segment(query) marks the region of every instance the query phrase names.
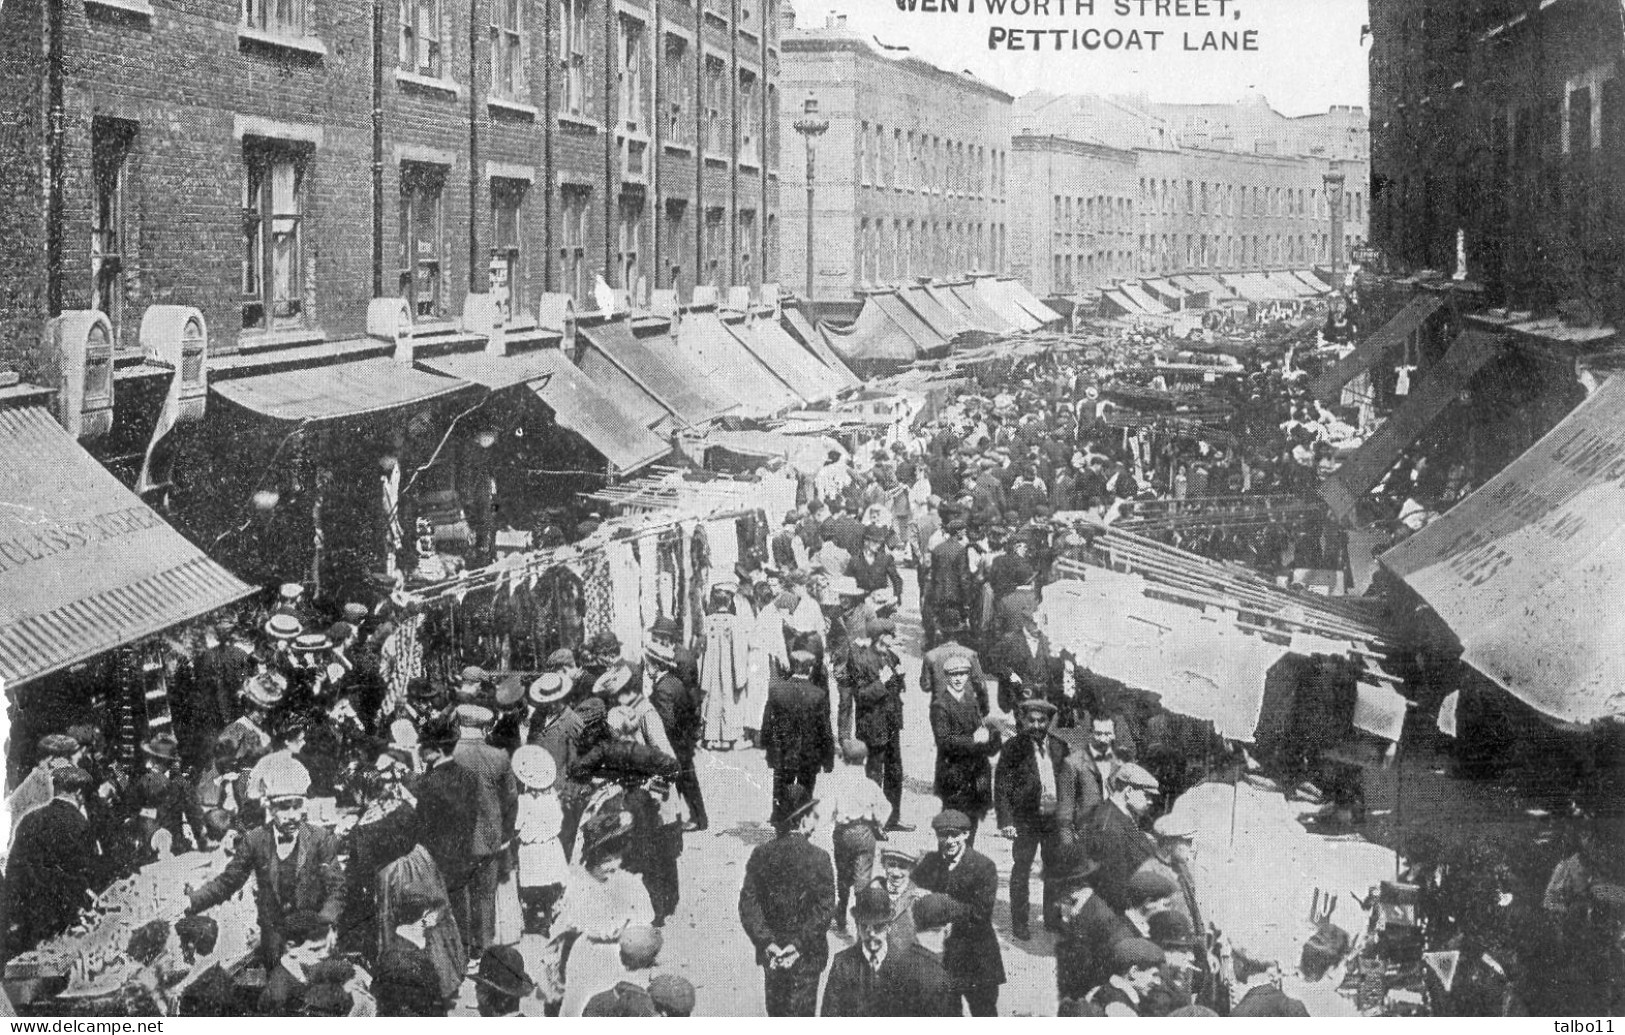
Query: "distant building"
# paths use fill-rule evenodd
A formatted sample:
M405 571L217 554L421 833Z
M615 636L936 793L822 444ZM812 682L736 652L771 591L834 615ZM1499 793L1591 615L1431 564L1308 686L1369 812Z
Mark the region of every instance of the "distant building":
M1300 268L1331 264L1335 246L1326 175L1342 172L1341 261L1367 240L1368 193L1363 133L1352 132L1360 109L1336 109L1327 115L1293 120L1274 111L1261 99L1225 106L1159 105L1129 98L1032 93L1015 101L1013 152L1019 185L1016 221L1020 231L1011 270L1041 294L1068 294L1106 288L1115 280L1193 272L1214 273Z
M1496 0L1468 5L1437 0L1371 0L1373 240L1383 251L1412 267L1454 272L1460 251L1469 277L1485 286L1487 301L1520 309L1545 309L1569 300L1616 324L1625 316L1625 173L1625 80L1618 65L1625 36L1619 4L1598 0L1532 4L1518 0Z
M782 282L787 289L806 291L806 146L793 127L811 98L830 129L816 142L813 296L820 300L849 299L865 288L928 277L957 278L974 269L1003 273L1008 260L1012 196L1020 181L1013 179L1009 153L1011 96L965 73L951 72L889 50L846 27L844 16L815 27L785 28L782 38L780 145L782 160Z

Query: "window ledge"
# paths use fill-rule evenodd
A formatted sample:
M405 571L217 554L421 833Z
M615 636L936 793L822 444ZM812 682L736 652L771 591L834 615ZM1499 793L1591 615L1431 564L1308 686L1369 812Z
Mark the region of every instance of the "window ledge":
M716 154L708 151L704 154L704 159L707 164L718 165L725 165L729 164L730 160L729 156Z
M556 116L559 126L582 134L597 135L603 128L597 123L579 116L559 112Z
M663 142L663 147L666 152L691 157L693 156L694 150L692 146L687 144L671 141Z
M245 330L239 333L238 350L240 354L252 354L295 346L321 344L327 340L325 332L318 327L281 329L272 331L254 330Z
M152 6L145 0L86 0L87 7L98 7L144 17L150 19L154 13Z
M463 88L461 84L451 80L425 76L397 68L394 73L395 80L398 85L411 87L416 89L444 94L454 98L462 98Z
M740 168L759 172L761 167L759 162L750 160L746 158L740 158L738 162Z
M540 112L537 107L517 101L495 97L487 97L487 107L491 112L518 116L533 120L539 117Z
M292 52L316 58L326 57L327 49L320 39L314 36L294 36L265 31L239 25L238 30L239 45L248 44L258 45Z

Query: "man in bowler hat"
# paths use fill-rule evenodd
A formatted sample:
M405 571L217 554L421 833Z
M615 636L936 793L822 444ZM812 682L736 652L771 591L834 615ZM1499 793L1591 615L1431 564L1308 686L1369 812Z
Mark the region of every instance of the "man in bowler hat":
M738 904L740 920L755 949L757 962L764 970L766 1010L769 1017L814 1017L819 981L828 958L827 934L835 909L835 877L831 856L808 840L819 824L819 803L800 783L786 786L775 839L757 847L748 859Z

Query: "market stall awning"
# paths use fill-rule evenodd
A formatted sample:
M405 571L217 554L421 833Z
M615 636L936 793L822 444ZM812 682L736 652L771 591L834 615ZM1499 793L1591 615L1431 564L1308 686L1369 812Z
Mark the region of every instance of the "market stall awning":
M563 356L557 349L540 349L511 355L493 355L480 351L453 353L418 359L417 364L436 374L478 384L494 390L508 388L551 375L557 368L556 359Z
M988 324L984 319L970 309L947 285L933 284L924 289L938 304L972 331L987 334L997 333L997 328Z
M0 409L0 527L0 681L9 689L228 605L254 592L177 532L95 460L40 405Z
M1625 377L1612 377L1526 453L1436 521L1381 556L1381 562L1408 583L1456 633L1464 648L1463 659L1520 699L1545 714L1576 724L1625 714L1625 608L1619 607L1619 587L1625 584Z
M364 416L414 406L470 387L470 382L415 369L385 356L356 361L273 372L226 380L211 377L209 387L215 394L245 409L281 422L323 422Z
M535 353L537 366L546 368L542 374L527 383L538 398L553 410L558 424L576 433L614 465L617 474L629 474L640 470L670 453L671 446L649 430L606 392L601 390L561 352L551 349Z
M698 425L737 409L733 396L706 384L689 366L670 340L660 336L644 339L635 338L623 320L582 328L579 332L590 346L581 357L581 367L601 389L618 382L627 382L648 396L680 423ZM651 409L645 404L640 407L646 426L664 428L667 422L659 418L650 419ZM621 393L611 391L612 395L621 399Z
M717 447L741 455L769 458L784 458L799 473L809 476L814 474L826 463L829 452L833 451L845 454L846 450L838 441L825 436L793 435L770 431L713 429L703 441L704 445Z
M810 326L799 310L790 309L783 312L780 327L792 340L797 342L827 368L838 383L837 390L859 387L864 383L829 346L824 337Z
M1018 325L1005 318L998 310L987 302L971 283L953 285L948 291L975 316L974 324L980 328L998 334L1005 334L1019 329Z
M1028 290L1025 284L1014 278L1000 280L1014 303L1042 326L1058 323L1064 319L1062 315L1051 309Z
M1405 401L1371 437L1320 484L1320 492L1335 516L1345 523L1355 522L1358 501L1368 494L1423 431L1446 409L1477 371L1490 362L1500 350L1502 336L1471 327L1460 334L1443 358L1426 372Z
M1347 383L1377 364L1388 350L1400 345L1443 305L1443 295L1424 293L1415 297L1381 328L1361 342L1352 352L1324 370L1313 384L1314 397L1321 400L1328 400L1337 394Z
M1136 304L1144 312L1150 314L1163 314L1167 313L1167 308L1150 294L1137 285L1124 284L1119 288L1120 292Z
M823 363L791 338L775 320L757 319L744 324L729 325L728 329L758 360L789 386L796 395L807 402L818 402L834 396L842 386Z
M949 339L934 330L915 314L895 292L871 294L866 302L866 308L871 304L886 314L889 319L906 333L919 351L934 351L946 345Z
M952 339L974 329L965 320L943 307L933 295L923 287L916 286L900 290L899 295L910 309L937 334L945 339Z
M751 416L765 416L801 405L805 401L743 344L714 312L694 312L685 315L674 325L670 337L677 354L692 366L687 367L716 392L726 391L739 402L738 413Z

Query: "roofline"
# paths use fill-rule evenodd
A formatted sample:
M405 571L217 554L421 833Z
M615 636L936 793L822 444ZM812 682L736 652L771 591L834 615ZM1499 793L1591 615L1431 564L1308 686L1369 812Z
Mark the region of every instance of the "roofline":
M862 39L821 35L809 35L780 38L780 54L830 52L847 52L862 55L875 62L893 66L903 66L927 78L937 79L1007 104L1014 104L1015 97L977 78L946 70L916 57L889 59L877 53L871 45Z

